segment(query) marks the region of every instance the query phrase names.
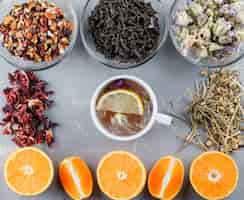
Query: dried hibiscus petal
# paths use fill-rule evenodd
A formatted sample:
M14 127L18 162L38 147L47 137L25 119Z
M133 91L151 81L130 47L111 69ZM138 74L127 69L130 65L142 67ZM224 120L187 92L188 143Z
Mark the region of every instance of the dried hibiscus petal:
M45 138L46 144L50 145L51 143L52 145L53 139L53 134L51 129L45 131L46 135L45 133Z
M45 143L50 146L53 142L54 138L52 130L57 124L52 122L46 117L45 112L55 101L49 100L49 96L53 94L53 91L46 90L47 82L41 80L32 72L26 72L18 70L8 75L11 86L3 90L3 93L6 100L6 105L2 109L5 116L0 123L1 126L3 126L3 134L13 136L12 140L20 147L29 146L36 144Z

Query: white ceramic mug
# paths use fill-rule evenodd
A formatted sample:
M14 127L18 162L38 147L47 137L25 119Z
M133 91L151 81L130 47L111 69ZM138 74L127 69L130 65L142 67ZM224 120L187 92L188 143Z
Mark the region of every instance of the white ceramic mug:
M99 86L96 90L92 97L90 106L91 116L94 123L97 129L106 136L111 139L119 141L129 141L134 140L140 137L141 137L150 131L155 122L159 122L161 124L167 125L167 126L171 124L172 120L172 117L158 112L158 104L156 96L154 92L150 86L142 80L136 77L127 75L119 75L121 76L116 76L109 79L105 81L101 84ZM96 109L96 104L98 96L99 96L104 88L110 83L119 79L125 79L133 81L142 86L149 95L150 99L152 103L152 109L153 107L151 118L147 124L142 130L137 133L133 135L127 136L121 136L113 134L102 125L97 116Z

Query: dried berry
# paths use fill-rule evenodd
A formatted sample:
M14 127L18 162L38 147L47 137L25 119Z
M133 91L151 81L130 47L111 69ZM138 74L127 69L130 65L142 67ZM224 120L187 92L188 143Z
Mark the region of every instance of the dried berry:
M4 127L3 134L8 135L13 135L13 141L20 147L33 145L34 144L46 143L47 145L51 145L53 141L53 137L52 128L58 124L52 122L46 117L45 113L48 108L53 104L53 100L49 100L49 95L53 95L53 91L46 91L47 82L41 80L32 72L26 72L17 70L13 74L9 73L9 79L11 86L3 90L4 95L6 100L6 105L2 109L5 115L0 125Z
M46 1L38 0L30 0L25 3L16 5L11 9L9 15L5 16L0 26L0 35L1 41L3 46L8 49L10 53L16 56L29 60L36 62L40 62L44 61L48 62L51 61L60 55L64 53L65 48L69 47L70 39L71 35L73 31L73 25L69 20L65 19L63 11L54 4Z

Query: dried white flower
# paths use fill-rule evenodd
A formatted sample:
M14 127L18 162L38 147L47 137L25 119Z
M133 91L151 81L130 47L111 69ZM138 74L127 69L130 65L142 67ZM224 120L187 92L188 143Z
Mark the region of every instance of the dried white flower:
M188 15L186 11L181 11L177 13L176 16L175 23L178 25L182 26L186 26L193 22L193 19Z
M213 51L222 50L224 47L220 45L219 45L216 43L210 42L208 48L208 49L211 53Z
M197 3L193 2L192 2L189 7L189 9L193 15L197 17L198 16L202 13L203 13L203 9L201 5Z
M189 3L183 10L181 9L176 15L176 23L177 27L176 34L177 40L179 41L184 52L192 52L192 54L199 58L211 57L215 59L223 58L236 53L241 42L244 42L244 31L243 27L244 23L244 2L241 0L194 0Z
M206 58L208 55L208 51L206 47L202 45L203 46L199 46L199 47L194 49L195 51L196 56L200 58Z
M226 21L225 18L220 18L215 22L217 23L213 25L213 32L216 36L220 36L225 34L230 30L232 26L231 26L230 22Z

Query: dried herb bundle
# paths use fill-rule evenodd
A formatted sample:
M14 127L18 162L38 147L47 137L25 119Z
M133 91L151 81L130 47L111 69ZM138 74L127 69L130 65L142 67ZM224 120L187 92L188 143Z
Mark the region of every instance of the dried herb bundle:
M186 138L186 143L194 143L206 150L217 150L225 153L229 153L240 148L243 144L243 135L241 135L243 128L241 124L244 118L243 106L241 103L241 98L244 94L244 88L241 86L239 78L239 72L235 70L225 69L221 69L221 70L209 72L205 71L202 75L206 76L207 80L200 81L196 82L196 87L194 96L188 110L191 127L192 128L190 134ZM203 132L199 131L203 128Z
M103 54L107 58L116 60L124 63L141 61L150 55L151 51L157 48L160 34L160 28L156 11L152 8L151 3L146 3L142 0L100 0L99 3L92 12L90 17L88 18L89 28L92 35L93 36L97 51Z

